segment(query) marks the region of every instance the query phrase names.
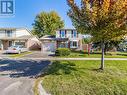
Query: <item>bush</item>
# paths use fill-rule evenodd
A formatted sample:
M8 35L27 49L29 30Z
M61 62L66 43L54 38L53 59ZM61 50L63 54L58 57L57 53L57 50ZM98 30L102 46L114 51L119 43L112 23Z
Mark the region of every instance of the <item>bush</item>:
M70 55L71 52L70 49L66 48L59 48L55 51L55 55L58 56L66 56Z

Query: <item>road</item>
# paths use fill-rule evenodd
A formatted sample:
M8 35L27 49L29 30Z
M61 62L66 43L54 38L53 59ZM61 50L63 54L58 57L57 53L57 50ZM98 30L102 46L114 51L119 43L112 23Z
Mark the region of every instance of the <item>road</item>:
M33 90L33 89L35 78L37 75L41 74L41 73L45 67L49 65L50 63L50 61L43 61L27 60L1 60L0 63L0 95L34 95Z
M20 78L12 78L14 79L7 77L0 77L0 95L34 95L33 91L34 79Z

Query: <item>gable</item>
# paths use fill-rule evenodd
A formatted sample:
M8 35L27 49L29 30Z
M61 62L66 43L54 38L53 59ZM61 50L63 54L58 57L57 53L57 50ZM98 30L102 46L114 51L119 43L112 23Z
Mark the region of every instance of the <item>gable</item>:
M30 36L31 35L32 36L27 29L17 29L16 32L16 37L25 36Z

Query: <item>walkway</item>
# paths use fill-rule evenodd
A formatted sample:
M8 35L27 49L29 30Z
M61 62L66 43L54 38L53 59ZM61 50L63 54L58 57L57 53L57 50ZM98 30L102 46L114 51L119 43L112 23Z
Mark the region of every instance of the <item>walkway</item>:
M7 59L16 60L50 60L48 61L59 60L57 61L62 60L69 60L67 61L72 60L83 60L81 61L86 60L101 60L101 58L60 58L52 57L42 58L44 57L40 58L33 57L29 58L31 57L27 58L29 57L25 57L21 58L17 58L19 59L15 58L9 58ZM123 60L127 61L127 58L105 58L105 60Z

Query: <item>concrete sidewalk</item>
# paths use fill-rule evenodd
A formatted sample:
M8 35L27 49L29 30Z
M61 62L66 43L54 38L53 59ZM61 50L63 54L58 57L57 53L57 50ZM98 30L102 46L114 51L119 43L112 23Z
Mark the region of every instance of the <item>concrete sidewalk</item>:
M49 58L5 58L7 61L7 59L10 60L50 60L48 61L59 60L57 61L62 60L69 60L67 61L72 60L101 60L101 58L60 58L53 57ZM105 60L120 60L127 61L127 58L105 58ZM1 57L0 59L2 59Z

